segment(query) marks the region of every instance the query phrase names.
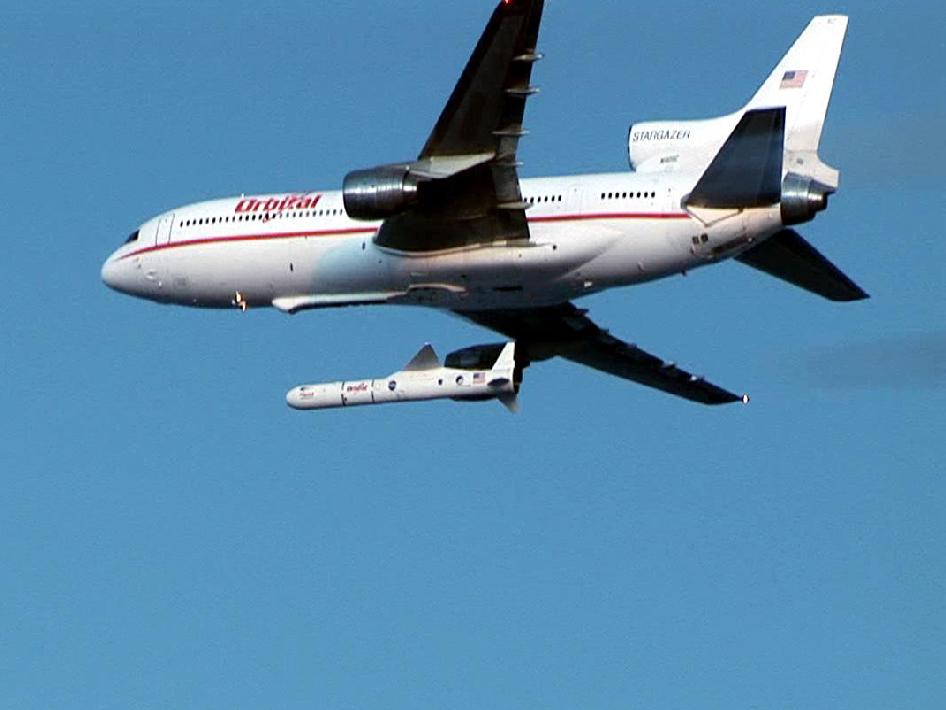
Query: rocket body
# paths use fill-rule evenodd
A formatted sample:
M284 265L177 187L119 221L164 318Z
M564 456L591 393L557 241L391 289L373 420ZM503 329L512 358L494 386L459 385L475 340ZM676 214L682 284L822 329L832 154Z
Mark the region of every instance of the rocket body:
M380 404L448 399L460 401L479 401L497 399L510 408L514 406L517 388L515 374L514 343L508 343L503 349L493 366L485 369L467 369L441 366L431 346L425 346L404 370L395 372L384 378L333 382L295 387L287 395L287 405L298 410L316 410Z

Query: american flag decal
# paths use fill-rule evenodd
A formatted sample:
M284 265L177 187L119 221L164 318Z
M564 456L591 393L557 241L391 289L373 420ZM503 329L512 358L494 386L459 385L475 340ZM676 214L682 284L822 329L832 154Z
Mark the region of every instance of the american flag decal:
M485 373L481 372L475 372L473 376L473 384L485 384Z
M781 89L799 88L803 87L808 73L807 71L787 71L783 76L780 86Z

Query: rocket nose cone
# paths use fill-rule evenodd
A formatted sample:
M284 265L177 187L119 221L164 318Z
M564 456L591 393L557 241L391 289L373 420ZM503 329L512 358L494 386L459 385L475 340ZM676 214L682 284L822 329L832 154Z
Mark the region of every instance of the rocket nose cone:
M292 389L286 394L286 402L288 406L294 409L300 410L313 408L313 397L311 391L304 387L300 386Z
M348 403L342 394L342 383L331 383L299 386L289 391L286 396L286 401L289 407L298 410L319 410L345 407Z

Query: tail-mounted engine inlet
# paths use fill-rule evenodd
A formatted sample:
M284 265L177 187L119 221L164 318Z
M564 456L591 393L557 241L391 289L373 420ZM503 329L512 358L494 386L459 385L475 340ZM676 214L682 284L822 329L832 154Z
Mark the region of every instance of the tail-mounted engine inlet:
M820 212L827 208L829 197L835 190L818 182L814 179L793 173L789 173L783 181L780 207L782 221L785 226L802 224L810 221Z

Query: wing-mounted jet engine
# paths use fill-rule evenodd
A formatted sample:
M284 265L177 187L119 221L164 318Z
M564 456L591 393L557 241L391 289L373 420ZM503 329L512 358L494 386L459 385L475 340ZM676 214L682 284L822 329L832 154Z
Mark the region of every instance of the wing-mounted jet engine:
M343 185L343 200L346 213L353 219L368 221L383 220L398 214L414 206L418 200L419 179L411 173L408 167L394 165L350 172L345 178Z
M385 165L363 170L356 170L347 174L343 182L343 202L348 217L362 221L375 221L389 219L420 205L425 197L425 193L433 193L433 183L455 177L479 165L493 161L494 153L443 157L432 156L408 163Z
M477 346L449 354L443 366L430 344L425 345L404 368L383 378L307 385L294 388L286 395L289 406L298 410L315 410L379 404L447 399L461 402L498 400L511 411L518 411L517 397L522 378L522 369L516 362L516 343L510 342L505 344Z
M501 243L528 243L531 235L524 211L530 206L524 201L520 187L517 153L520 139L528 134L523 124L527 101L540 91L531 81L534 65L543 58L537 47L544 0L504 0L498 3L448 102L415 161L350 172L343 184L343 200L348 217L362 221L384 220L374 240L380 248L407 253L431 252Z

